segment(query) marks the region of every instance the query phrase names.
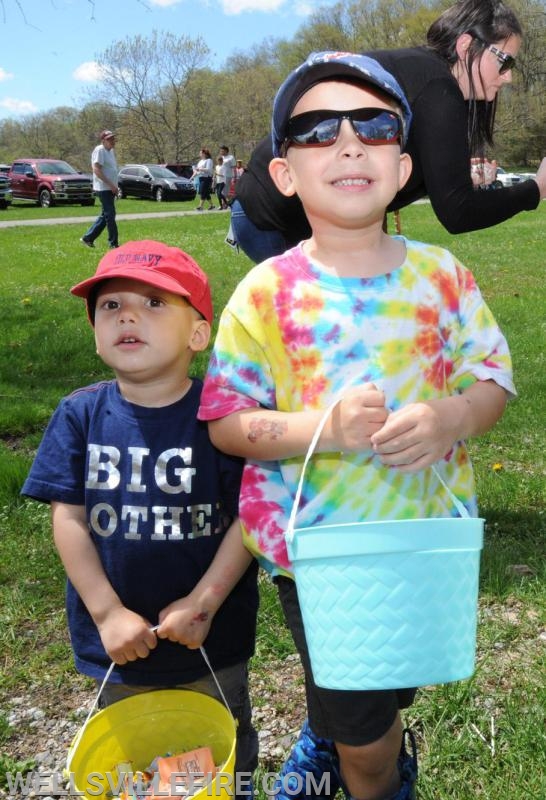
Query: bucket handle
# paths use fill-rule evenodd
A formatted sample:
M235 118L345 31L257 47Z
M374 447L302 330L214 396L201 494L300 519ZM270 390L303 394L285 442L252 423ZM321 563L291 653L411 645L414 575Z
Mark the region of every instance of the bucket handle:
M343 397L344 389L335 398L325 411L317 426L312 438L306 455L303 463L295 496L288 523L285 539L288 542L292 542L294 537L295 521L301 498L306 468L315 450L319 438L329 417L334 409ZM464 505L455 495L442 477L435 465L433 463L431 469L443 487L447 492L453 504L462 518L470 518L470 514Z
M73 757L84 733L86 728L89 723L105 687L116 664L112 661L106 673L98 691L89 710L86 718L70 748L69 757L67 761L66 769L69 773ZM234 718L230 707L208 657L202 644L199 649L204 660L210 671L223 702L231 716ZM149 629L154 632L158 629L159 625L155 625Z

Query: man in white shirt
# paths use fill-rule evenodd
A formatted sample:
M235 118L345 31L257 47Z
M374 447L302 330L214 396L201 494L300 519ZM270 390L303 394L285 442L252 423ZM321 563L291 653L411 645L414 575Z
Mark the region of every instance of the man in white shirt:
M116 218L115 199L117 195L118 187L117 181L118 169L114 151L115 143L115 134L110 130L104 130L100 135L101 144L94 148L91 158L93 177L93 189L101 204L101 213L79 241L93 249L95 240L107 227L109 248L117 248L119 244Z

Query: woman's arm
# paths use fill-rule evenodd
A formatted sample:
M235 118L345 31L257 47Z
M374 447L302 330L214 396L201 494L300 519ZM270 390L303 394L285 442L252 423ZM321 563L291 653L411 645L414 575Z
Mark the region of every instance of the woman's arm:
M412 106L413 118L410 136L410 151L415 161L420 167L426 191L438 219L450 233L455 234L490 227L510 218L521 211L536 209L546 189L546 167L541 166L539 180L525 181L512 187L501 188L485 192L476 190L473 185L470 171L471 155L468 144L467 123L467 106L456 84L446 79L430 81Z

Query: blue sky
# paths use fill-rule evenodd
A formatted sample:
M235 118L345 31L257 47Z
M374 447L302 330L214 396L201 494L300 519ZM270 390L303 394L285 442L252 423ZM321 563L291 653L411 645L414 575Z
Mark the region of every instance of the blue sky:
M219 68L230 54L237 50L246 51L269 36L291 38L310 13L320 7L333 5L336 0L0 0L0 119L12 118L16 119L62 105L80 107L85 100L85 90L90 88L96 76L94 61L97 55L116 41L139 34L145 36L154 29L192 37L202 36L212 52L211 67Z

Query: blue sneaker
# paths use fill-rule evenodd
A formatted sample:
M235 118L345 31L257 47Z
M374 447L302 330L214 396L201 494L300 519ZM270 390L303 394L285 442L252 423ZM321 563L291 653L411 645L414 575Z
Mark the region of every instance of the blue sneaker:
M340 787L339 762L336 749L332 741L318 737L314 734L306 720L303 725L298 739L282 767L272 790L275 800L314 800L319 797L323 800L334 797Z

